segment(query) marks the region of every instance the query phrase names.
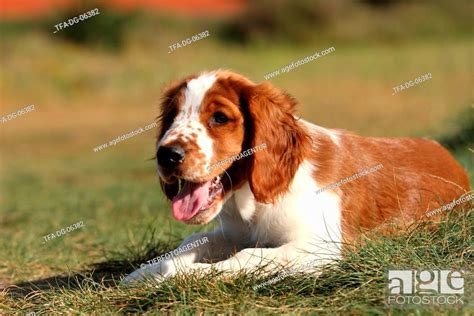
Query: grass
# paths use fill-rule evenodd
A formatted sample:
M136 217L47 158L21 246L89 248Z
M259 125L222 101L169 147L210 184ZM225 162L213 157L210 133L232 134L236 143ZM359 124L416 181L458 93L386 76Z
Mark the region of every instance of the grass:
M218 273L204 276L175 277L163 284L148 283L138 288L126 288L115 284L121 274L148 258L171 248L160 242L154 243L152 232L145 234L139 245L148 244L144 249L134 248L131 252L115 253L108 260L77 272L71 271L58 277L19 285L22 289L13 290L16 300L5 295L7 311L35 311L45 313L78 311L82 313L126 313L163 311L185 313L218 313L224 311L228 313L306 313L311 312L365 314L383 314L388 311L393 315L404 314L414 306L406 306L402 309L384 307L388 270L418 267L429 269L447 268L451 269L472 267L474 254L473 249L474 209L464 213L452 213L434 230L424 223L414 224L406 233L388 238L367 239L364 245L356 251L347 253L344 259L326 268L321 276L290 276L277 283L255 290L251 287L264 280L258 276L242 274L231 280L219 277ZM473 294L472 289L474 284L472 276L466 277L464 302L463 306L452 307L448 314L472 311ZM432 306L416 313L422 316L444 311L441 307Z
M35 104L35 111L1 125L0 202L0 286L18 285L14 293L0 292L0 311L7 313L29 312L62 313L174 312L179 313L279 313L402 314L406 312L383 306L388 268L401 267L409 269L470 267L473 262L473 210L465 214L453 214L433 231L418 222L412 230L398 236L369 241L365 245L325 271L321 277L290 277L255 291L251 287L268 279L252 275L242 275L231 281L215 276L176 278L159 286L150 283L142 288L127 289L116 285L114 281L145 260L171 249L190 233L211 229L215 224L204 227L187 226L173 220L168 205L160 191L154 163L148 159L154 155L154 131L144 133L97 153L92 148L149 123L156 117L160 89L166 82L204 69L230 68L247 75L256 81L263 81L263 75L324 48L335 46L335 52L274 79L273 83L294 95L301 103L300 111L305 119L323 126L343 128L365 135L394 136L438 136L448 134L447 144L474 181L473 146L470 129L463 129L468 142L452 142L459 120L450 121L464 109L472 112L470 38L461 37L420 39L394 44L385 42L349 43L336 40L325 40L302 46L286 46L282 44L240 46L224 45L211 36L171 54L167 53L169 44L205 30L200 28L169 32L163 28L136 31L126 38L124 51L114 53L73 45L41 32L30 30L16 36L8 35L2 41L0 68L2 116L30 104ZM392 96L392 87L431 71L433 79ZM44 243L43 236L82 220L85 227ZM413 314L460 313L458 309L444 310L431 307ZM463 307L463 313L472 312L472 296Z

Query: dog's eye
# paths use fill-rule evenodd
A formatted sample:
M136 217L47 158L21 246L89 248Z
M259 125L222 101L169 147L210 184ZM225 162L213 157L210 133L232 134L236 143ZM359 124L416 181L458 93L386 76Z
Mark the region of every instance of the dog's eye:
M221 124L225 123L229 120L227 116L224 113L220 112L215 112L213 117L215 122L219 124Z

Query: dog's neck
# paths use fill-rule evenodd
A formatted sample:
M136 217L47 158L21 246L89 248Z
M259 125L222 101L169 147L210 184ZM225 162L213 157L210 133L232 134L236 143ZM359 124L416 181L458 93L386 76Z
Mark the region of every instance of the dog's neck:
M312 146L310 156L305 158L298 168L296 173L291 180L288 189L276 199L274 203L266 204L258 202L252 192L248 181L244 182L239 188L229 192L219 216L220 223L224 227L223 231L231 232L236 235L228 238L248 238L250 243L257 243L268 246L274 246L279 243L284 243L296 238L300 234L306 234L310 229L300 219L311 215L306 214L311 206L315 193L319 186L314 180L314 174L324 174L327 157L337 149L339 140L337 133L301 120L298 122L312 139ZM308 201L308 205L298 203L298 201ZM302 213L302 216L297 216L296 213ZM266 245L271 241L272 245ZM283 218L285 222L280 223Z

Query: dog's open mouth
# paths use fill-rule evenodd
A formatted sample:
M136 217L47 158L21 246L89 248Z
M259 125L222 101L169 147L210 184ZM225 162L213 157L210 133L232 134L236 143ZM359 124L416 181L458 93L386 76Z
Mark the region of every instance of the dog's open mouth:
M172 203L173 216L178 220L183 221L187 221L194 217L201 211L209 209L214 203L218 194L222 192L223 187L219 176L218 176L206 182L197 183L180 179L180 190L177 195L173 198Z

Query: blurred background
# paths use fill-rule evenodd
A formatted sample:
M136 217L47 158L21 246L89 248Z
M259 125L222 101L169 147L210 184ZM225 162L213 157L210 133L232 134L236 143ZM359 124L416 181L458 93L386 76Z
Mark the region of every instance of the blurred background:
M300 102L299 112L305 119L322 126L349 130L363 135L382 136L418 136L438 139L451 149L458 159L469 171L472 181L474 148L473 67L473 23L474 2L465 0L398 1L392 0L173 0L115 0L93 1L55 0L0 0L0 115L4 116L32 104L35 110L0 125L0 284L43 277L103 260L114 251L123 251L141 243L153 232L159 240L174 242L203 227L186 226L173 220L169 208L160 191L153 160L155 131L148 131L96 153L93 148L150 123L156 118L161 91L166 84L193 73L219 68L232 69L257 82L264 81L264 75L329 47L335 47L335 52L273 78L270 82L295 96ZM43 244L43 236L82 220L86 227ZM100 14L56 32L55 25L86 12L98 7ZM427 73L432 73L432 79L393 95L393 87ZM169 53L169 46L207 30L210 36Z

